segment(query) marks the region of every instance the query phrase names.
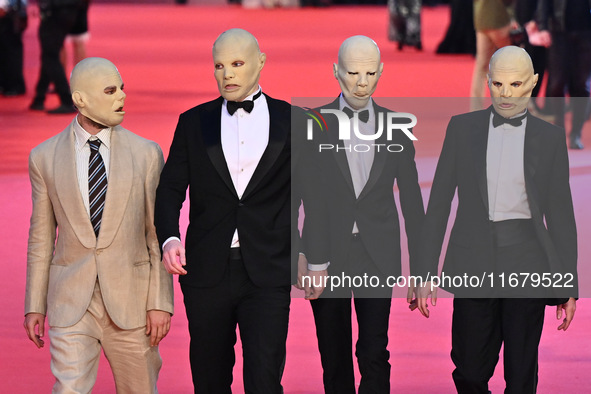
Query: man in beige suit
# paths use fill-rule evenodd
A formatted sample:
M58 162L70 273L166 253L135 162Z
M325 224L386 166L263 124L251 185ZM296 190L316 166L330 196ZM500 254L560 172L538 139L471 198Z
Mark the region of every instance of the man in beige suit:
M155 192L163 162L162 152L156 143L144 139L119 126L123 118L124 93L122 80L116 67L108 59L88 58L76 65L71 77L72 98L80 113L65 130L32 150L29 161L33 206L28 247L24 330L37 347L43 347L45 315L48 316L52 372L56 378L54 393L90 393L95 382L101 347L110 363L118 393L157 393L156 382L162 362L157 345L168 332L173 308L172 278L162 266L153 220Z

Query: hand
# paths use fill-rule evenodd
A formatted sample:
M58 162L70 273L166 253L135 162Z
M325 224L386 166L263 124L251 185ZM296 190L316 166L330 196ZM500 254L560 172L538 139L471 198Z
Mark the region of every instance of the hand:
M418 291L416 285L416 281L415 283L414 278L409 284L408 290L407 293L407 303L409 303L409 308L412 312L413 311L418 308Z
M185 249L179 241L175 240L170 240L165 246L163 250L162 261L168 273L173 274L185 275L188 272L183 268L186 264Z
M563 308L565 312L565 317L562 323L557 329L566 331L570 325L574 317L576 309L576 300L572 297L565 303L557 306L557 310L556 314L557 320L561 320L563 313Z
M307 266L308 262L306 256L302 254L299 254L298 260L297 281L294 287L300 290L304 290L304 288L302 284L302 277L306 275L308 271Z
M417 299L418 308L422 315L429 319L428 300L429 294L431 297L431 305L435 307L437 300L437 287L433 285L433 282L429 281L420 286L416 287L415 291Z
M526 25L526 29L528 33L528 38L531 45L538 46L546 47L547 48L551 46L552 42L552 38L550 32L547 30L538 30L537 24L536 26L534 21L534 25Z
M164 311L156 310L151 310L147 312L146 327L146 335L150 335L150 346L157 346L162 339L166 336L170 329L170 325L171 319L170 313Z
M324 290L325 288L325 279L328 275L328 270L315 271L307 270L307 274L308 278L304 281L303 286L305 293L305 299L311 300L318 299Z
M26 332L29 338L38 348L42 348L44 345L44 341L41 339L44 335L44 329L45 315L38 313L29 313L25 315L24 326ZM36 331L36 327L38 327L38 334Z

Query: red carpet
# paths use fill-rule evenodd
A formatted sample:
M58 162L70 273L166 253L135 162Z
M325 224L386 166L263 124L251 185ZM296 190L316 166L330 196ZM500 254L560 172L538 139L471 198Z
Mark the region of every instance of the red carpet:
M362 34L373 37L381 48L385 69L375 96L390 97L462 97L468 95L473 61L470 56L437 56L433 54L448 25L448 8L425 9L423 13L424 53L410 49L400 53L386 39L386 7L344 7L321 9L246 11L236 7L184 7L169 5L136 5L94 4L90 12L91 39L88 48L89 55L107 57L117 64L124 79L127 94L125 127L160 144L167 153L178 115L188 108L217 96L211 60L211 44L219 33L230 27L243 27L256 35L268 60L260 83L269 95L288 100L292 97L337 96L338 86L331 72L339 44L348 36ZM3 247L5 272L0 281L0 393L42 393L50 391L53 381L49 366L49 348L39 350L28 340L22 327L28 223L31 207L26 158L32 147L63 129L71 121L69 116L52 116L27 111L38 72L39 51L36 35L38 17L32 15L25 37L26 53L25 68L29 94L24 98L0 99L0 208L1 212L0 243ZM389 345L392 367L392 393L454 393L450 357L451 300L441 298L428 320L408 311L404 299L393 299ZM574 323L566 333L557 332L553 309L548 308L540 352L539 393L588 393L588 374L591 369L591 340L588 335L591 318L591 301L581 298ZM321 370L309 303L299 298L293 298L286 367L283 381L286 393L322 393ZM192 388L188 360L188 336L181 291L176 284L176 310L171 331L160 347L164 363L159 382L161 393L190 393ZM589 150L570 153L572 186L579 233L579 274L587 283L585 296L589 297L590 258L591 209L585 197L591 194L591 154ZM417 128L417 160L425 200L445 131L438 119L420 118L422 122ZM94 393L114 393L114 386L107 362L103 359ZM233 392L243 393L239 345ZM491 383L492 393L501 393L503 386L501 362ZM584 143L591 148L589 124L584 132ZM46 106L57 106L57 100L52 95ZM416 98L406 104L416 107ZM36 13L36 7L30 6L30 14ZM441 101L453 106L456 101Z

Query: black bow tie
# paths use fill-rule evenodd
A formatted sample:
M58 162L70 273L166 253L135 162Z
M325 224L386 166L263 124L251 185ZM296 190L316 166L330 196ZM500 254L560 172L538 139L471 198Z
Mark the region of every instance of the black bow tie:
M504 117L500 115L495 111L493 109L493 127L495 128L505 123L509 124L515 127L517 127L521 125L522 124L522 120L526 117L527 113L515 118L511 118L509 119Z
M364 110L359 112L358 113L358 119L365 123L367 123L369 119L369 110ZM349 118L353 118L353 116L354 112L348 107L344 107L343 110L348 116Z
M232 115L240 108L249 113L253 110L254 106L254 100L256 100L261 95L262 91L260 89L259 92L255 95L254 95L252 100L245 100L241 102L232 101L228 101L227 104L227 109L229 114Z

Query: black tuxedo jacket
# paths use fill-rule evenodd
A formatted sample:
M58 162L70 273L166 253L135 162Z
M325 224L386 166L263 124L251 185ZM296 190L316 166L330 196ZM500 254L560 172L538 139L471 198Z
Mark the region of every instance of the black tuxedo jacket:
M158 237L161 244L171 236L179 237L179 214L189 186L190 212L185 244L187 261L187 275L179 277L182 284L198 287L215 286L221 279L227 266L231 242L234 230L238 229L243 260L250 278L257 286L270 287L290 284L290 197L291 165L290 106L287 102L276 100L266 96L270 118L269 143L242 197L238 199L225 159L221 143L221 128L220 123L223 97L195 107L180 115L168 158L162 172L156 198L155 220Z
M451 233L443 268L447 276L480 275L484 272L490 273L495 264L489 215L486 167L488 132L491 108L483 110L452 117L449 123L435 175L422 234L419 270L413 273L423 276L437 274L438 262L449 216L452 200L457 188L458 202L456 218ZM548 259L548 267L540 268L543 273L549 269L551 273L572 273L574 287L553 294L565 297L577 295L577 236L569 180L569 165L564 130L543 121L528 113L525 135L524 158L524 170L526 191L537 238Z
M346 154L344 149L318 152L318 143L343 146L343 141L339 140L336 116L328 114L323 116L327 123L327 131L314 130L314 139L310 144L313 155L311 174L308 178L315 179L314 188L320 192L315 195L311 193L304 195L303 200L306 217L304 224L303 235L306 254L310 263L322 263L330 260L329 274L333 275L343 271L343 265L347 259L353 226L356 221L362 241L373 262L384 275L401 275L401 254L399 216L394 196L394 184L399 185L401 209L404 217L411 261L415 258L424 214L423 203L414 159L415 153L413 142L401 132L394 131L392 141L387 141L385 129L379 140L366 142L384 145L379 150L375 149L374 159L368 180L360 195L356 198ZM398 144L403 146L402 152L388 152L385 145ZM319 113L322 108L339 109L339 98L331 103L315 110ZM383 113L385 123L387 113L392 111L374 104L375 114ZM318 202L323 203L324 207L317 207ZM322 218L315 217L324 213Z

